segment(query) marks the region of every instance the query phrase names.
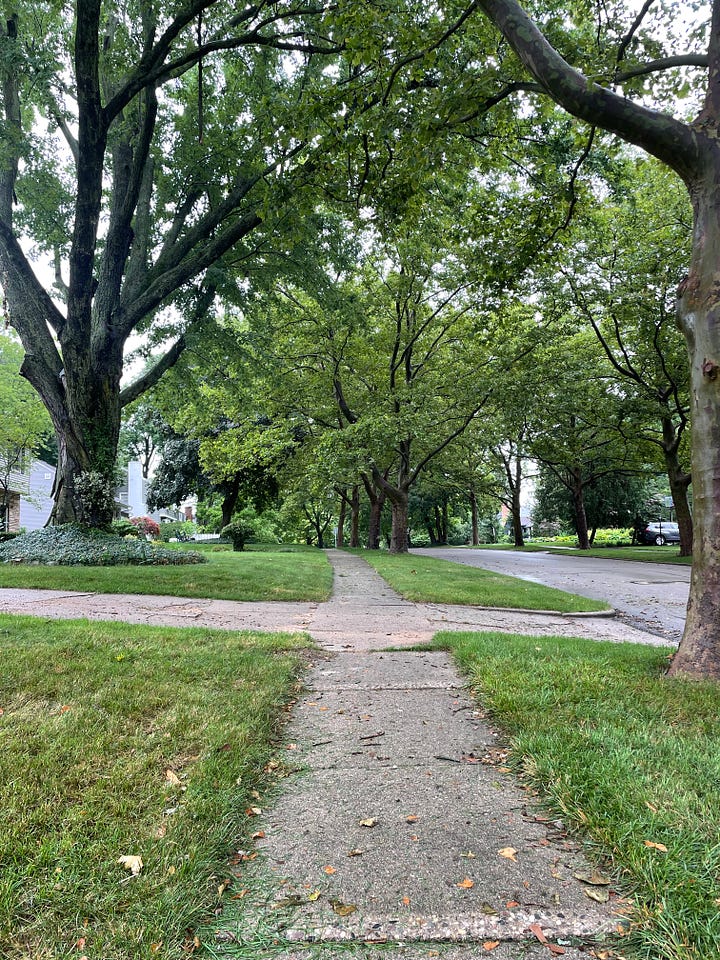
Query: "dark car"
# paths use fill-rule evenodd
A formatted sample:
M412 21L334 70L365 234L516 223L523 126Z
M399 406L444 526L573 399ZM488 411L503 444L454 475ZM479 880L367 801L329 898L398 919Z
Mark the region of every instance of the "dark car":
M680 537L678 524L673 522L658 521L649 523L639 531L640 542L644 544L654 544L660 546L670 543L680 543Z

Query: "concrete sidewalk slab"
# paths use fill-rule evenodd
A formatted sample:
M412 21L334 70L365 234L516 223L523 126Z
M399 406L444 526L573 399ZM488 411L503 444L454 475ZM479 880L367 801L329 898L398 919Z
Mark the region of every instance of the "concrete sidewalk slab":
M220 920L222 936L239 942L261 924L275 923L279 941L346 944L380 940L417 945L415 957L423 957L420 944L458 943L480 945L486 941L512 942L519 958L535 924L550 941L594 938L617 928L623 906L613 892L607 905L591 900L574 874L589 867L561 823L548 821L508 773L496 734L481 720L445 653L396 652L339 655L316 666L288 731L292 756L300 769L264 815L257 847L261 857L239 878L242 885L264 893L254 907L242 899L239 915L229 905Z

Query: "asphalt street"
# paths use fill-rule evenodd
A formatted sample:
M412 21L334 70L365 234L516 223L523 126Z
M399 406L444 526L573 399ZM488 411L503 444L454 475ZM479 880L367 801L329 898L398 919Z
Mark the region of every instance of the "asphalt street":
M438 558L508 574L608 602L620 612L623 620L633 626L679 642L684 625L690 578L690 566L572 556L551 552L525 552L456 548L436 548L431 551L425 550L412 551Z

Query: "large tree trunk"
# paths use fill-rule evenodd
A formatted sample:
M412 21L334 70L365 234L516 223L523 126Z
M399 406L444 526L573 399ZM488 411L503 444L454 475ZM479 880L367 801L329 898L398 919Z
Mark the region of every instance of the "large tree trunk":
M684 636L670 668L671 675L686 674L700 678L720 679L720 302L717 291L718 255L720 248L720 202L717 197L720 178L720 153L716 148L713 175L706 171L706 182L696 185L695 200L695 226L693 252L690 273L679 289L679 317L688 345L691 378L692 448L692 472L694 515L693 561L690 594Z
M48 390L44 377L32 377L32 362L25 362L22 370L39 392L51 413L58 445L58 464L55 477L54 496L55 501L50 520L53 525L75 522L92 527L107 528L114 517L114 476L120 428L119 384L122 367L121 360L111 355L98 362L94 370L86 371L82 363L73 363L72 350L66 350L66 365L59 378L65 401L58 405L55 389Z
M390 553L396 554L407 553L409 548L408 527L408 496L407 491L397 490L392 494L388 494L391 501L392 511L392 523L390 547Z

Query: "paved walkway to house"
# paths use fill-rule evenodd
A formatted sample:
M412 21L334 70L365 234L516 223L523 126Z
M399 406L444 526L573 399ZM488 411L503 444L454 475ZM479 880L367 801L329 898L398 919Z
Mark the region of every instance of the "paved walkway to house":
M404 602L359 556L328 550L335 572L333 599L323 604L260 604L0 589L0 612L244 629L308 630L322 649L287 731L286 762L292 771L277 799L258 799L256 859L250 851L239 851L236 889L248 892L230 901L208 935L218 956L252 956L254 960L304 960L339 957L338 945L354 947L346 956L366 960L376 956L371 945L390 941L392 958L469 960L490 954L496 960L536 960L562 954L569 960L587 958L592 943L621 924L625 904L611 886L595 875L561 821L550 820L508 772L502 741L486 723L446 653L407 650L440 630L486 629L655 643L663 641L607 618L505 612Z

